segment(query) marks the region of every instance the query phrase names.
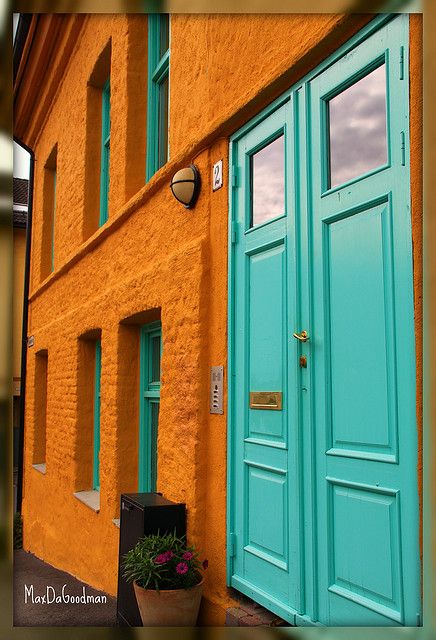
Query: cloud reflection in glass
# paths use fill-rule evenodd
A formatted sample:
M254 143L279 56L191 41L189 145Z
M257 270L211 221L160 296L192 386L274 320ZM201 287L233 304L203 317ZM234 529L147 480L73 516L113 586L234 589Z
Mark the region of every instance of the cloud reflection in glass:
M284 186L285 182L284 173L284 136L282 135L252 156L251 160L252 180L252 219L251 226L259 225L284 214L285 210L285 205Z
M329 118L330 150L330 186L334 187L361 175L386 163L387 159L386 126L386 71L384 63L333 98L328 102Z

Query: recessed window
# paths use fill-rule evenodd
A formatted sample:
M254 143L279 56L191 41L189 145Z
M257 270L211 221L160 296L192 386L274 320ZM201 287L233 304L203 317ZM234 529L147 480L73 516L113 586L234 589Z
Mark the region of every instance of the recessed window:
M145 325L141 327L140 344L140 408L138 472L138 491L155 491L157 479L157 440L161 382L160 377L161 368L160 364L162 347L162 332L160 322Z
M330 175L329 186L333 187L353 179L387 163L386 114L386 68L383 64L328 101L330 163Z
M167 162L168 158L169 97L169 61L170 55L169 46L170 34L169 25L169 14L148 14L148 101L147 124L147 157L146 176L148 181L155 172Z
M43 214L42 237L41 276L42 280L55 270L55 233L56 211L57 166L57 145L55 145L50 154L44 166L43 195Z
M284 135L282 135L251 156L252 203L251 222L251 226L259 225L284 214L285 212L285 186L284 167L285 163L284 148Z
M35 389L34 412L34 437L33 464L45 465L46 459L46 438L47 416L47 391L48 369L48 354L47 350L41 350L36 354L35 361Z
M163 14L159 16L160 20L159 31L159 57L162 58L167 51L169 47L169 14Z
M159 85L159 102L158 127L159 131L158 140L158 166L159 168L167 162L168 158L168 118L169 96L169 78L168 74Z
M94 413L93 446L93 490L100 490L100 465L99 461L100 455L100 426L101 382L101 340L97 340L95 343L95 364L94 387Z
M110 39L103 48L95 62L87 83L86 107L85 116L86 123L85 146L85 174L83 182L84 194L84 210L82 232L82 240L86 241L101 226L106 222L109 216L110 159L110 144L111 116L110 109L111 87L110 83L111 71L111 59L112 51Z
M150 341L151 343L151 351L150 355L151 359L150 367L151 375L150 383L160 383L160 363L161 341L161 337L160 333L153 335Z
M101 372L102 366L101 329L94 329L81 336L78 341L77 368L77 416L73 457L75 468L75 493L84 492L87 496L91 491L98 492L100 488L100 426L101 404Z
M99 223L101 227L108 219L108 199L109 189L110 167L110 82L108 78L103 87L102 94L102 125L101 148L101 165L100 188L100 212Z
M56 203L56 195L57 175L57 171L56 166L52 171L53 193L53 210L52 217L53 215L52 234L52 245L51 264L51 268L54 272L54 262L55 240L55 225Z

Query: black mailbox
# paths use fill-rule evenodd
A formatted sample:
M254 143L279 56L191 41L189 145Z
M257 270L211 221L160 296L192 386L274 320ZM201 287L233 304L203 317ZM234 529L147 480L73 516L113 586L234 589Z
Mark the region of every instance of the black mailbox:
M186 511L185 504L171 502L158 493L121 494L120 521L120 534L118 574L117 611L117 621L119 626L142 626L140 615L136 600L132 583L127 583L122 574L122 560L124 555L135 546L139 539L147 535L161 533L171 533L175 530L179 537L186 535Z

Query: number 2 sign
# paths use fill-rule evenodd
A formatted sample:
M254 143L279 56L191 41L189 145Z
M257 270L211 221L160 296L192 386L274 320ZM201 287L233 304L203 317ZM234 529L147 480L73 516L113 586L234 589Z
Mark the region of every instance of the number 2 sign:
M223 186L223 160L221 159L213 165L213 191L215 191Z

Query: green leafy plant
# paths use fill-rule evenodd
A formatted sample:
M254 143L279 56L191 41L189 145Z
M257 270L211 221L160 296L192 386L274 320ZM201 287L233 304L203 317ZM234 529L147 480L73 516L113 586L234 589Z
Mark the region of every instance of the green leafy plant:
M13 533L13 548L18 549L22 548L22 519L21 514L17 512L14 514Z
M163 590L186 589L198 584L202 579L202 570L206 569L208 564L207 560L201 562L194 546L187 546L184 538L178 538L175 533L162 535L150 535L139 540L135 547L123 556L123 575L128 582L136 581L138 585L146 589Z

